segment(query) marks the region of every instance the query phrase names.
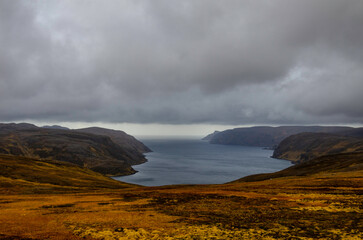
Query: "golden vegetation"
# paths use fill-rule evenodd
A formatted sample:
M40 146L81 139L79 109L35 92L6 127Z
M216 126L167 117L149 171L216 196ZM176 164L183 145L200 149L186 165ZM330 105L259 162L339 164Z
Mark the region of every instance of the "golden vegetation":
M1 184L0 207L0 239L169 239L363 239L363 217L363 171L360 167L349 171L322 172L307 176L289 176L254 182L240 182L218 185L198 185L151 187L132 187L122 183L117 187L114 182L100 175L77 182L77 175L72 180L78 184L68 186L73 192L68 192L63 188L54 188L57 183L47 183L47 178L38 183L29 177L17 173L18 178L2 177L9 184L13 181L13 186ZM42 168L53 169L52 177L55 174L60 182L62 174L56 175L58 169L46 165L37 164L32 168L40 173ZM37 187L43 188L45 184L51 184L52 188L43 189L40 194L34 194ZM92 173L85 169L77 170L71 167L72 175L84 170L86 175ZM91 184L95 182L101 185L102 180L106 185L110 183L111 189ZM19 190L34 189L26 193L19 194ZM24 187L25 184L33 184L32 187ZM88 181L89 187L83 185Z
M362 211L363 171L356 172L348 187L345 183L349 173L298 178L286 178L247 183L238 183L222 185L200 186L183 186L121 189L112 191L100 191L93 193L46 194L28 195L2 195L0 202L1 215L0 220L0 236L16 236L25 238L44 239L149 239L334 239L362 239L363 217Z

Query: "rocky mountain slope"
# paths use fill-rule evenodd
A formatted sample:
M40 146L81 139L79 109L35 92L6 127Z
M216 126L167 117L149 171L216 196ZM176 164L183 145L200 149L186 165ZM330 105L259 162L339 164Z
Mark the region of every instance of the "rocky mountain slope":
M52 129L40 128L30 124L0 124L0 153L42 159L50 159L68 162L76 164L80 166L86 167L98 172L109 175L128 175L136 172L131 166L136 164L140 164L147 161L141 151L130 148L130 144L125 147L120 140L118 145L110 137L103 135L98 135L75 130ZM131 139L135 142L138 140Z
M270 127L264 127L262 126L260 127L238 128L227 130L214 134L210 137L209 142L213 144L241 145L247 146L270 147L275 147L285 138L291 135L304 132L314 132L333 133L341 135L350 136L363 136L363 128L339 127L310 126L292 126Z
M363 138L357 137L353 137L323 133L301 133L299 134L293 135L286 138L282 141L274 151L272 158L277 158L289 160L295 162L302 162L310 160L320 156L340 153L355 152L363 151Z

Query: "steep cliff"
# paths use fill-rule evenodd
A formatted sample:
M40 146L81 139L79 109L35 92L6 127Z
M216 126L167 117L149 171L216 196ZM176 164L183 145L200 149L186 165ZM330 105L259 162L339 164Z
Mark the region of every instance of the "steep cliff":
M221 132L219 131L214 131L213 133L209 134L203 138L202 139L202 140L209 141L216 135Z
M76 129L77 132L89 133L93 134L106 136L110 137L112 141L119 145L123 147L123 148L133 160L130 162L134 165L139 164L146 162L144 160L143 153L151 152L152 150L139 141L134 137L125 133L125 132L119 130L115 130L97 127L89 127L91 128Z

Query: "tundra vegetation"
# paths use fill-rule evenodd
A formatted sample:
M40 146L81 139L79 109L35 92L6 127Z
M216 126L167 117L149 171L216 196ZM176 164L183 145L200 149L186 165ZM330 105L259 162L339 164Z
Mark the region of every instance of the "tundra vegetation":
M25 157L0 155L0 239L159 239L362 239L363 220L363 174L362 153L331 156L315 161L315 172L296 175L296 171L305 171L297 168L274 175L257 175L251 178L244 178L231 183L216 185L186 185L155 187L142 187L118 182L85 168L68 163L45 160L41 161ZM330 166L325 162L336 159L347 164L334 163Z

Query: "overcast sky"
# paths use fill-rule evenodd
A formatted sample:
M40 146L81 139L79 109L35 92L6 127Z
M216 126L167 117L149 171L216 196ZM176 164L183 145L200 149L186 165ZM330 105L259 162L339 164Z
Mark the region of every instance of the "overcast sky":
M0 118L1 122L22 121L61 123L148 124L148 126L181 124L195 126L312 124L363 124L363 0L263 0L259 1L225 0L155 0L151 1L134 0L80 1L68 0L26 1L0 0Z

